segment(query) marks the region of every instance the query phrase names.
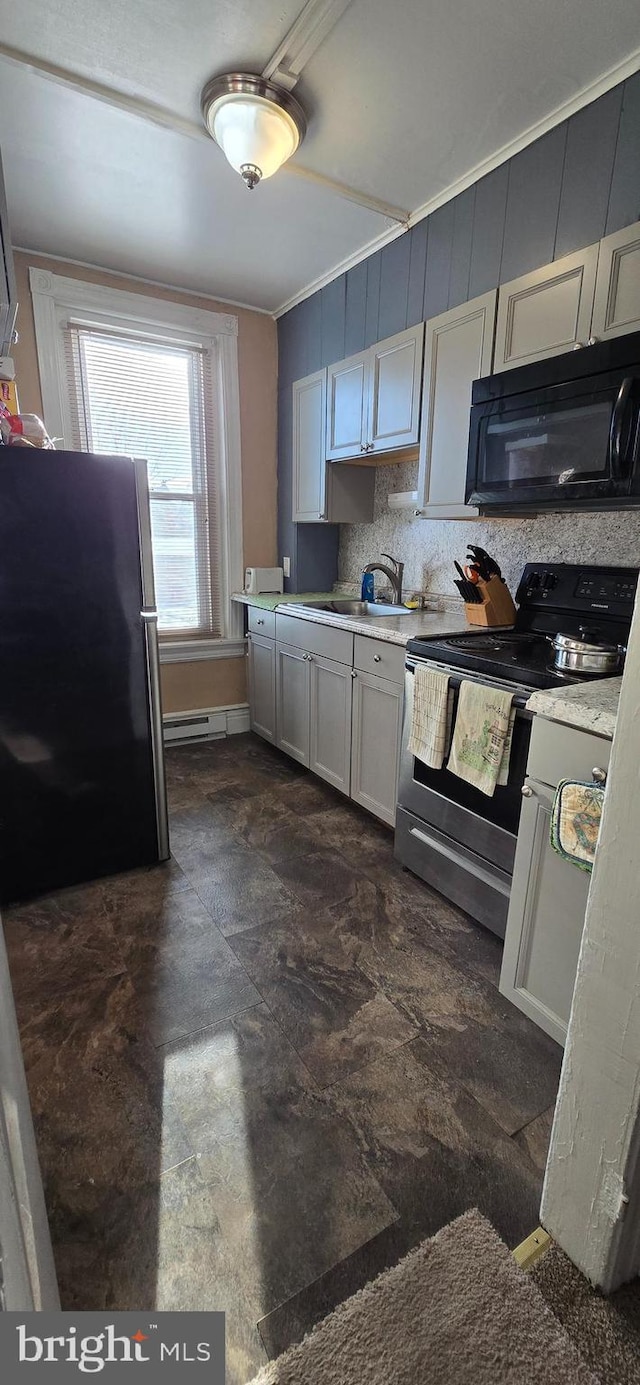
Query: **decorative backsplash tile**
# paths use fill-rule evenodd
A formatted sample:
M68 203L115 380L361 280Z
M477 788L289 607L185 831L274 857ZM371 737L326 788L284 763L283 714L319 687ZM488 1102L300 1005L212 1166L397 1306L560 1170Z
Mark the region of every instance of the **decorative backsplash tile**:
M340 525L339 582L359 582L362 568L387 552L405 563L404 593L414 590L455 595L453 560L464 561L467 542L483 545L499 562L511 590L515 590L525 562L564 562L640 566L640 511L589 513L545 514L514 519L479 519L471 521L418 520L411 511L391 511L386 504L389 492L414 490L417 485L417 463L406 463L377 469L374 520L372 524ZM384 578L378 575L376 585L384 587Z

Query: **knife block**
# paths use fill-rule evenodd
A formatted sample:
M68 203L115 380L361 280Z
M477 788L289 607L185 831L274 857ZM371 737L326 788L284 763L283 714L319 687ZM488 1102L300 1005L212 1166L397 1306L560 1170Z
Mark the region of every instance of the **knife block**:
M486 627L507 626L514 624L516 613L516 609L508 588L501 578L494 575L487 581L480 580L475 587L482 598L482 604L465 603L466 620L469 624Z

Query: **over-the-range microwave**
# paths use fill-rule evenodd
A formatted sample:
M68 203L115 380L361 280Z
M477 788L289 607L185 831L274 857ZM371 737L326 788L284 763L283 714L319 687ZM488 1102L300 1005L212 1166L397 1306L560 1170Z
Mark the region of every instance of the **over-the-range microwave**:
M547 510L614 509L640 505L640 331L604 341L473 382L467 472L466 501L489 513Z

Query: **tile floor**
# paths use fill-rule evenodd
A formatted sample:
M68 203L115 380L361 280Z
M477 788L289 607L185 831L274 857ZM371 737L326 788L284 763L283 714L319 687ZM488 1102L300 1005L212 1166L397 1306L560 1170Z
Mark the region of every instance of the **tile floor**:
M229 1381L239 1385L338 1302L466 1207L478 1204L512 1245L537 1225L540 1189L561 1058L559 1048L498 995L500 946L497 940L393 863L392 833L252 735L167 752L173 859L169 865L81 885L7 912L5 926L64 1307L226 1309Z

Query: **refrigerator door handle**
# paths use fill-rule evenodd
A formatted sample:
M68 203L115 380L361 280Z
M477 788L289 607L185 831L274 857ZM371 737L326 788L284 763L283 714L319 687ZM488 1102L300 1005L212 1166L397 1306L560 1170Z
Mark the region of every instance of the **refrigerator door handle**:
M160 672L157 620L157 611L145 609L140 612L143 625L148 675L151 742L155 795L158 849L159 860L168 860L170 855L163 741L163 731L161 705Z

